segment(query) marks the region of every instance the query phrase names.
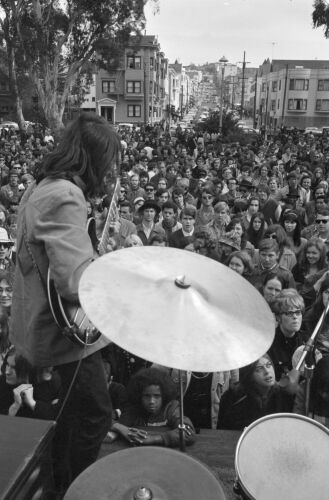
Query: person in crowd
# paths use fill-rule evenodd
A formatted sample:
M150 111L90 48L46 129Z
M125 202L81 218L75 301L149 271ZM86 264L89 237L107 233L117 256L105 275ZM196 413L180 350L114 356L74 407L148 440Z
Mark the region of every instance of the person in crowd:
M243 227L242 223L241 218L237 217L233 217L228 225L227 224L226 230L229 234L232 231L237 238L238 244L239 242L240 249L245 251L249 253L253 260L255 253L255 249L251 242L248 240L246 232Z
M129 200L132 204L136 198L141 197L145 198L145 191L144 189L140 187L140 181L138 173L134 173L130 178L130 188L127 196L128 202Z
M144 246L149 244L151 237L155 234L161 234L165 235L165 230L159 226L156 222L156 218L159 214L161 210L159 206L154 200L148 200L138 209L142 217L141 223L136 226L137 234L141 240Z
M249 279L253 272L253 265L252 260L249 253L243 250L241 251L237 250L232 252L227 259L226 264L228 267L247 279Z
M264 298L269 305L275 300L282 290L289 287L289 283L281 276L274 272L270 272L265 276L262 288L260 290Z
M251 277L251 283L259 290L261 289L264 279L269 272L275 272L279 275L286 281L289 283L289 287L294 288L296 287L294 278L291 272L279 263L280 251L277 241L273 238L264 238L259 245L259 259L254 267L254 271Z
M327 271L317 283L318 290L316 298L312 306L307 309L304 316L303 323L305 331L307 337L311 336L323 312L327 306L329 301L329 274ZM316 346L317 350L321 352L325 356L329 356L329 319L327 314L322 324L321 329L317 337Z
M272 309L276 316L277 324L274 340L269 350L269 354L273 362L275 371L276 379L280 380L282 376L287 376L292 369L292 358L295 351L303 342L302 332L301 334L302 319L305 308L304 301L300 294L294 289L289 288L281 291L280 293L272 303Z
M288 241L290 244L290 249L294 252L297 259L300 253L306 244L307 240L301 237L301 224L297 213L293 211L288 210L283 213L282 217L282 221L281 223L286 233Z
M11 329L10 340L15 346L19 355L23 356L36 368L55 366L61 378L62 390L59 404L62 410L58 420L53 443L54 471L57 494L63 494L72 480L96 460L102 442L107 432L112 411L100 351L108 342L104 337L91 345L77 344L68 338L54 320L48 299L46 288L48 269L55 284L57 292L68 301L78 304L78 288L81 275L94 258L94 251L86 228L87 218L86 196L92 197L99 193L105 194L104 178L114 174L120 150L120 138L106 120L96 114L82 113L66 129L58 146L44 158L36 180L37 186L32 190L28 190L21 203L19 214L17 236L17 255L11 316Z
M247 240L253 245L255 249L258 249L260 241L264 238L266 226L264 215L260 212L257 212L252 215L246 234Z
M0 413L6 415L42 419L54 419L58 410L58 403L60 392L60 377L50 369L45 369L34 370L28 361L22 356L17 353L13 345L8 351L4 359L0 381Z
M260 185L257 191L257 195L259 198L260 206L259 210L264 214L266 224L269 225L278 223L280 219L282 209L281 204L274 199L270 197L270 191L268 186L264 185Z
M244 215L243 216L241 221L244 228L247 231L250 225L251 219L253 215L259 212L260 208L260 203L258 197L252 196L251 196L248 201L248 207Z
M128 235L124 243L124 248L129 248L135 246L143 246L142 240L141 240L137 234L133 234L129 236Z
M179 434L180 414L179 403L176 398L177 396L177 388L170 376L161 370L151 367L140 371L135 374L130 381L127 387L128 399L129 407L123 411L118 423L114 423L111 430L118 433L131 444L135 446L155 446L178 447L179 443ZM189 418L184 417L184 439L186 444L189 445L193 443L195 438L195 430L193 425ZM138 427L143 427L143 429L138 429Z
M171 234L180 229L181 229L182 225L177 219L178 211L177 205L173 202L169 200L162 204L161 210L162 212L162 220L158 223L162 229L166 232L168 239Z
M279 262L282 266L291 271L297 262L296 256L294 252L290 247L290 243L285 231L283 227L279 224L274 224L269 226L266 230L264 234L264 238L272 238L276 240L279 246Z
M169 246L171 247L183 249L188 245L194 240L195 225L196 213L196 208L193 206L187 206L181 211L180 218L180 222L182 225L181 229L171 233L169 236Z
M313 238L308 240L299 257L299 261L295 266L292 271L298 290L303 297L308 307L313 298L314 293L313 289L314 285L327 270L327 248L323 241L319 238Z
M292 412L293 406L293 396L285 391L281 387L276 381L274 365L269 354L265 354L253 363L244 367L239 369L239 382L236 387L232 387L223 394L220 403L217 429L242 430L261 417L271 414L285 412Z
M13 271L15 267L12 254L12 250L16 243L8 237L8 233L6 229L0 226L0 270L4 270Z

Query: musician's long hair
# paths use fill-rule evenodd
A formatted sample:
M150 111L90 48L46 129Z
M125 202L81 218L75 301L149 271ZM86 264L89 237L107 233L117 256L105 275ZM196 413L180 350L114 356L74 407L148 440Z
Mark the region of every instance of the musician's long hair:
M48 154L44 159L41 168L37 177L37 183L46 177L51 178L62 178L71 180L83 188L84 192L91 196L98 194L104 193L105 189L104 182L105 177L109 175L115 177L120 153L120 138L111 125L103 118L93 113L82 113L79 117L72 122L65 130L59 144L54 151ZM78 179L82 180L85 186L81 186Z

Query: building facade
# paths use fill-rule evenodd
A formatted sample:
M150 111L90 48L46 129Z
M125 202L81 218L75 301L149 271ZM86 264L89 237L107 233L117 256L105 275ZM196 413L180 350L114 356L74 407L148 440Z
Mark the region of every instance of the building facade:
M260 86L256 102L258 125L270 129L275 129L282 126L295 127L302 129L313 126L321 128L329 125L329 61L308 60L275 60L271 62L267 59L259 69L259 82Z
M116 71L110 72L101 69L96 75L95 90L95 98L96 112L112 123L130 123L143 124L157 122L163 119L166 111L165 102L165 95L166 81L168 77L168 61L165 57L155 36L143 36L139 38L133 36L124 52L120 66Z

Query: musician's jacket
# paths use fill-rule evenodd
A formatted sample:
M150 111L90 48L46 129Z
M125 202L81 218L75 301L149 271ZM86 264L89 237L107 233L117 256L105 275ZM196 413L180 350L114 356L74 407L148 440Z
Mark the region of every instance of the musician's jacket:
M17 257L10 329L10 337L17 350L22 354L35 366L45 367L68 363L89 355L105 346L109 342L102 338L95 345L84 348L73 343L64 336L52 317L45 286L49 269L59 295L72 302L78 302L78 285L82 273L94 258L93 248L86 229L87 217L87 206L82 190L70 181L63 179L53 179L45 178L37 185L30 186L24 195L19 208L17 238Z

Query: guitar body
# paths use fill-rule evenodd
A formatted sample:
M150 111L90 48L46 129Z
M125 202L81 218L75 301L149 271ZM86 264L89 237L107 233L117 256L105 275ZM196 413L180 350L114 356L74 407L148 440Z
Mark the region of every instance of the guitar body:
M48 302L54 319L56 323L63 332L63 334L75 343L84 346L94 345L102 335L89 320L80 305L75 305L67 301L58 294L55 287L54 282L51 278L50 274L50 270L48 270L47 279ZM96 236L95 225L95 220L92 218L88 220L87 229L89 235L94 249L98 247L98 240Z

